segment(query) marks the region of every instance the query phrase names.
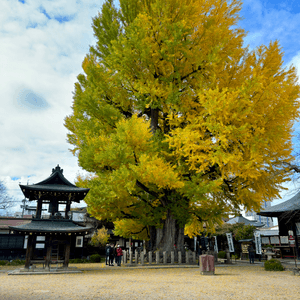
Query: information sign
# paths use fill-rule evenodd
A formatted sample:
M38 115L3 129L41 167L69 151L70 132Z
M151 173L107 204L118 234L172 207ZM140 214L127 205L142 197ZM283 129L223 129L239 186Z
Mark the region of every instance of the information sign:
M233 244L232 233L226 233L228 243L229 251L230 252L234 252L234 248Z

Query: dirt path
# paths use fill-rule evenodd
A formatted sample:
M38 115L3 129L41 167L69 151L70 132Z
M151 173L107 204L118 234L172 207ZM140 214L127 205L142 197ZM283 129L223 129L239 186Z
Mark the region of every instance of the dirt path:
M216 267L216 276L201 276L198 268L148 269L142 269L110 267L104 267L98 264L79 265L86 270L80 274L46 275L14 276L9 276L4 271L0 272L0 299L4 300L69 299L140 299L215 299L229 300L242 299L300 299L300 276L292 276L292 271L274 272L266 272L260 265L229 266Z

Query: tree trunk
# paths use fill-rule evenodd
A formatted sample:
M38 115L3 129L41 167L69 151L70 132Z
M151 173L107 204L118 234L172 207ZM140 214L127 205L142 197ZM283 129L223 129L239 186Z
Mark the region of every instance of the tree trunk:
M151 122L150 124L152 133L155 134L156 131L158 127L158 119L159 109L157 108L153 109L151 109Z
M168 251L169 253L172 251L184 251L184 228L179 228L179 227L176 221L170 213L168 213L167 218L163 222L163 228L159 228L151 227L150 230L150 243L149 248L153 251L157 250L162 251Z

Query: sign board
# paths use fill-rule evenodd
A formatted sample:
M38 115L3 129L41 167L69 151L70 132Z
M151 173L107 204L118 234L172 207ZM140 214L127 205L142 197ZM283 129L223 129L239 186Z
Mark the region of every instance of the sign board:
M261 240L261 236L260 232L255 232L254 236L255 240L256 255L257 254L262 254Z
M248 253L248 251L249 243L242 243L241 247L242 245L242 253Z
M288 244L289 243L288 238L288 236L280 236L280 240L281 244Z
M262 244L269 244L270 242L269 237L261 237L262 241Z
M296 235L300 236L300 223L295 223L296 229Z
M28 235L26 235L24 239L24 249L27 249L28 237Z
M272 244L279 244L279 236L272 236L270 237L271 243Z
M217 254L218 252L218 247L217 240L217 236L214 236L214 250Z
M234 252L234 248L232 236L232 233L226 233L228 243L229 251L230 252Z

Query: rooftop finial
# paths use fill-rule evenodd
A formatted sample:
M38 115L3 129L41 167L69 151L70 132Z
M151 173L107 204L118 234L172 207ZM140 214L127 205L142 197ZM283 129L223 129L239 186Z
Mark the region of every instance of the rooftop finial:
M59 166L59 163L54 170L54 168L52 169L52 173L57 172L61 172L59 173L63 174L63 168L62 170Z

